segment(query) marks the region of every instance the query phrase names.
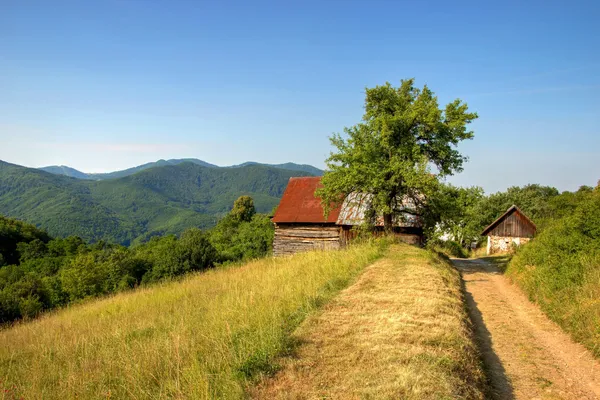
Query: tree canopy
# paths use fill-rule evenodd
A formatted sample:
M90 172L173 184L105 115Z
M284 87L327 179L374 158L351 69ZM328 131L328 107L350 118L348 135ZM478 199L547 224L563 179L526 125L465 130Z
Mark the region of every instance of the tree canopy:
M326 214L334 206L339 205L347 194L355 191L373 194L372 211L383 215L386 229L391 229L392 215L402 211L402 200L408 197L415 203L417 210L424 207L427 196L435 192L439 178L461 171L465 159L456 148L459 142L473 137L473 132L467 129L467 125L477 118L477 114L468 111L467 105L458 98L441 109L436 96L426 85L421 89L416 87L413 79L401 80L400 87L393 87L390 83L366 89L365 112L361 122L344 130L346 137L336 133L329 139L335 148L326 161L327 169L322 179L323 187L316 194L321 198Z

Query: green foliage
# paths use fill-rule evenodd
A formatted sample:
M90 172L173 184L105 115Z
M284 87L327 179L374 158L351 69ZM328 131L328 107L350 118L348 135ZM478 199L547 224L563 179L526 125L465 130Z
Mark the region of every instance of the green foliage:
M545 219L551 217L556 214L556 209L552 205L552 199L559 195L558 191L555 187L543 186L536 184L530 184L523 187L510 187L504 192L499 192L483 198L475 207L470 217L470 223L481 231L513 205L517 205L522 211L538 225Z
M231 217L237 221L242 222L249 222L255 214L256 212L253 200L250 196L240 196L234 203L233 208L230 213Z
M176 277L194 271L200 271L213 267L215 263L262 257L270 252L273 238L273 226L268 217L262 214L256 214L252 198L243 195L235 203L234 209L209 234L197 228L186 229L179 237L174 235L154 236L147 243L129 248L100 241L90 245L78 236L50 240L48 235L28 224L6 218L0 219L2 238L9 238L11 246L4 246L2 255L13 261L13 265L0 265L0 323L24 317L31 318L43 311L85 299L130 289L142 284L147 284Z
M403 198L408 197L416 204L418 214L427 205L424 200L435 196L439 178L461 170L465 158L454 148L459 142L473 137L473 132L467 130L467 125L477 118L477 114L468 112L467 106L458 99L446 105L444 110L440 109L437 98L426 85L421 89L414 86L414 79L402 80L400 87L396 88L389 84L366 89L365 112L362 122L345 130L347 139L336 133L330 140L336 149L327 160L328 169L322 179L324 187L318 191L326 212L341 202L348 193L355 191L374 194L373 207L376 212L383 215L386 229L391 227L391 215L400 211ZM437 169L437 175L432 174L429 167L432 163Z
M310 175L305 172L258 165L229 168L217 168L201 166L191 162L184 162L145 169L121 178L97 181L76 179L0 162L0 214L12 216L38 225L56 237L75 235L92 242L100 240L126 245L142 243L155 236L174 234L178 235L190 227L210 228L231 209L232 203L241 195L252 196L257 212L267 213L277 204L290 177ZM19 261L12 258L3 262L9 264ZM5 243L0 241L0 249Z
M42 243L48 242L50 238L46 232L38 229L32 225L0 215L0 266L4 265L17 263L19 260L19 253L17 246L20 242L24 245L36 240Z
M584 188L575 193L566 192L560 195L556 188L534 184L530 184L523 187L510 187L504 192L498 192L485 197L480 187L463 188L439 184L436 195L429 199L429 207L422 216L429 221L425 226L429 228L428 235L429 239L440 245L438 238L445 236L466 249L473 242L481 243L484 238L480 236L483 230L513 205L517 205L521 210L537 224L538 229L543 228L544 224L560 215L573 211L580 197L592 190ZM457 251L451 250L455 256L459 256ZM454 247L454 243L447 245Z
M214 262L218 259L218 255L215 249L208 239L207 235L198 229L193 228L184 232L179 240L174 236L169 236L162 238L154 238L148 243L136 249L138 256L152 267L143 277L142 281L145 283L154 282L168 278L172 278L189 272L202 270L213 266Z
M237 200L232 211L213 228L210 233L210 240L220 255L222 261L231 261L244 260L262 257L268 254L271 250L274 234L274 227L268 216L244 211L252 209L250 201L243 196ZM244 218L239 217L244 214Z
M453 243L449 246L457 245L463 248L478 240L482 229L477 223L479 219L477 215L479 211L478 206L484 199L483 189L479 187L462 188L449 185L439 185L439 189L436 196L432 197L429 202L429 212L424 215L432 221L425 225L435 230L427 232L430 239L435 241L441 234L448 235ZM452 253L457 257L461 256L456 248Z
M519 250L508 265L507 274L521 286L532 300L536 301L546 313L576 339L588 347L596 356L600 357L600 197L600 190L592 190L585 188L575 193L564 193L551 199L547 207L557 218L551 218L545 213L546 218L543 228L533 241Z

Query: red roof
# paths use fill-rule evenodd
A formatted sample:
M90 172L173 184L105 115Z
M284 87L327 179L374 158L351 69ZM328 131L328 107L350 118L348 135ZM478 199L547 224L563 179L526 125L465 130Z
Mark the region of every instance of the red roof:
M340 207L331 210L327 219L324 218L321 200L314 195L317 188L321 187L320 177L296 177L290 179L278 207L272 220L274 223L336 223L340 211Z

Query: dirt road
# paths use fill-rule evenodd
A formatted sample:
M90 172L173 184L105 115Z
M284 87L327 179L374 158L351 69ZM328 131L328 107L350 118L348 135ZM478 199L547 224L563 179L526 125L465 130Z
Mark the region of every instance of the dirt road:
M493 390L492 397L496 399L600 399L600 365L584 347L572 341L569 336L543 314L538 307L531 303L524 294L501 274L495 266L482 260L454 260L455 264L462 274L466 289L467 300L471 316L475 324L477 337L481 349Z

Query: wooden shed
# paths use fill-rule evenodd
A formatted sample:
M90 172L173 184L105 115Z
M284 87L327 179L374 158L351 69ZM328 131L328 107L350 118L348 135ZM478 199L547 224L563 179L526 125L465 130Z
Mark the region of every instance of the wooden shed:
M487 255L511 251L513 244L518 246L528 242L536 234L536 225L514 204L502 215L492 223L482 232L482 236L488 236L487 251Z
M317 249L337 249L344 246L356 237L356 231L352 228L363 223L372 198L371 194L352 193L348 195L341 206L332 210L325 219L320 199L315 196L315 191L321 186L320 177L303 177L299 178L291 178L271 222L275 223L275 234L273 250L275 256L290 254L302 251ZM394 218L393 227L394 234L407 243L416 244L422 244L423 232L420 221L417 217L409 213L400 213ZM375 223L375 235L383 234L383 217L377 217ZM410 204L406 200L405 205L410 209Z
M340 208L332 210L326 220L320 199L315 197L315 191L320 185L320 177L298 177L290 179L272 221L275 225L275 233L273 251L275 256L291 254L301 251L317 249L336 249L340 247L339 228L336 224Z

